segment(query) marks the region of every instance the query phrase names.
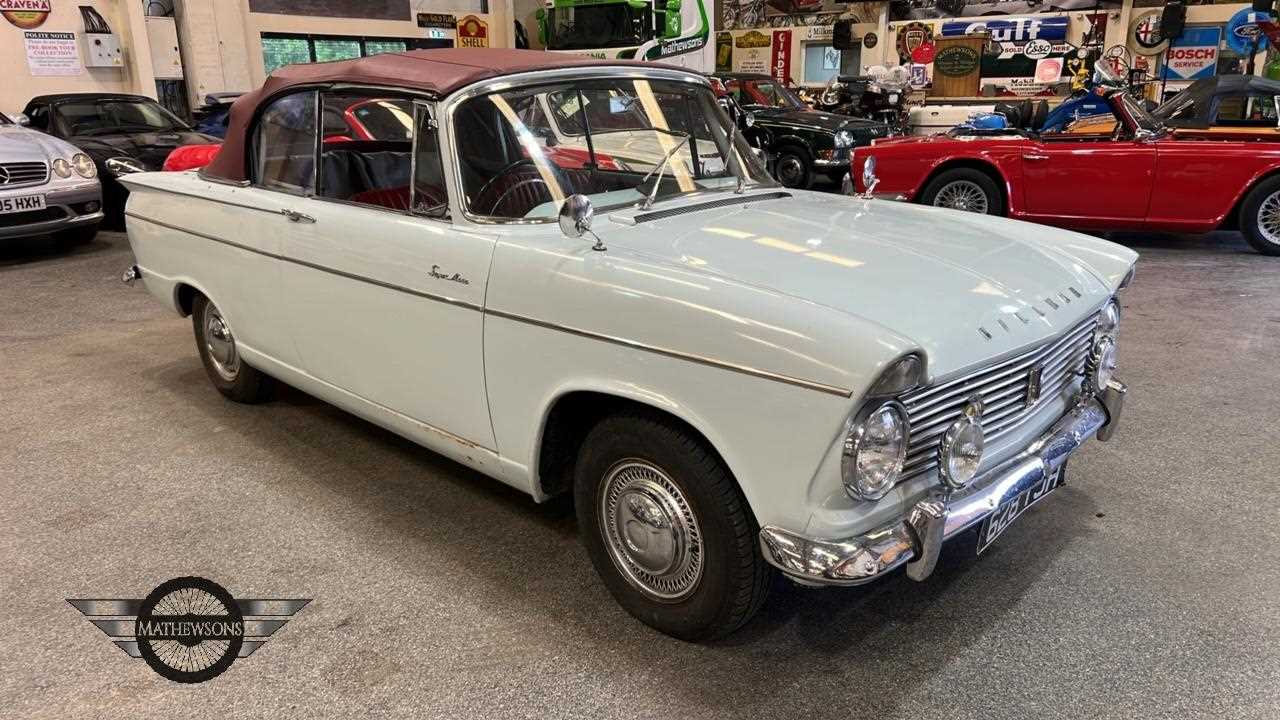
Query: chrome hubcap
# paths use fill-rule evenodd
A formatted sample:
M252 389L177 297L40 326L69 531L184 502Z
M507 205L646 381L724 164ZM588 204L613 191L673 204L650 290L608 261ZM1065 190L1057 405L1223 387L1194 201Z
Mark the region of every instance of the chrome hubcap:
M209 304L206 308L203 326L203 339L209 358L219 376L228 381L234 381L238 373L240 361L232 332L215 305Z
M1269 242L1275 244L1280 244L1280 191L1268 196L1260 206L1257 217L1260 234Z
M799 183L804 173L804 169L802 161L799 158L789 155L782 158L779 163L777 169L778 176L779 181L788 186L793 186Z
M981 187L972 181L964 180L957 180L943 186L935 196L934 205L947 208L984 214L988 212L989 207L986 194Z
M686 498L669 476L655 465L639 459L627 459L616 464L605 476L600 497L600 517L601 529L614 564L632 586L655 600L672 603L688 596L696 587L702 573L704 552L700 529Z

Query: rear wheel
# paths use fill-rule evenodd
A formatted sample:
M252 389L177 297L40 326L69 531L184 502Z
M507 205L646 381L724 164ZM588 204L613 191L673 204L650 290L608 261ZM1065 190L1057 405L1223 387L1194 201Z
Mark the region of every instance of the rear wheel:
M229 325L218 308L204 296L197 294L194 298L192 308L193 327L199 355L211 381L221 394L234 401L244 403L256 403L264 401L270 397L273 386L273 379L246 364L240 356L234 335Z
M921 196L921 202L928 205L983 214L1004 215L1004 207L999 188L990 176L978 170L970 168L955 168L941 173L927 184Z
M1260 253L1273 256L1280 256L1280 176L1263 181L1247 195L1241 207L1239 225L1244 236L1251 246Z
M762 604L773 573L760 554L755 520L733 477L703 441L679 425L657 415L641 413L609 417L593 428L586 438L575 467L575 503L581 536L594 566L615 599L636 618L662 632L687 640L702 640L728 634L748 621Z

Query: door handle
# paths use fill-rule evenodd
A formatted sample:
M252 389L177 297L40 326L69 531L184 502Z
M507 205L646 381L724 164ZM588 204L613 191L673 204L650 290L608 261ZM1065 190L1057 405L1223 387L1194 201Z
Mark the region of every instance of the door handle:
M314 223L316 218L296 211L288 209L283 209L279 212L292 222L297 222Z
M1026 160L1039 161L1048 160L1049 156L1043 154L1035 153L1024 153L1022 157Z

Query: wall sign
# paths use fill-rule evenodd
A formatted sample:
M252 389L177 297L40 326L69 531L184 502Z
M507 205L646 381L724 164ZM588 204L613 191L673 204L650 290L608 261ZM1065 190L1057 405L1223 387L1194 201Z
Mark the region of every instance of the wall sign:
M1150 11L1134 18L1129 28L1129 44L1135 53L1141 55L1157 55L1163 52L1168 46L1168 40L1164 38L1160 28L1161 18L1161 11Z
M28 31L23 33L28 65L32 76L71 76L80 75L83 70L79 48L74 32L54 32Z
M865 48L870 49L874 48L878 43L878 36L873 32L867 32L863 37L862 41Z
M1252 11L1250 8L1244 8L1233 15L1229 20L1226 27L1226 40L1229 47L1238 54L1247 55L1254 52L1255 46L1257 51L1267 50L1268 40L1256 23L1261 20L1275 20L1270 13Z
M941 36L950 37L989 32L993 41L1017 43L1040 39L1054 41L1066 39L1069 20L1065 15L1054 17L1039 17L1017 18L995 20L953 21L943 23Z
M975 49L965 46L954 45L945 48L938 52L933 61L935 72L948 77L962 77L970 74L977 70L981 57Z
M776 80L785 85L790 78L791 48L792 31L788 30L773 30L771 73Z
M716 72L731 72L733 65L733 41L732 34L728 32L720 32L716 34L716 57L715 64Z
M1169 80L1196 80L1215 76L1222 33L1222 27L1187 27L1180 38L1172 42L1167 52L1163 78Z
M1027 42L1022 49L1023 53L1029 58L1037 60L1047 58L1053 51L1053 44L1046 40L1041 39L1038 39Z
M42 25L46 20L52 9L50 0L0 0L0 14L12 24L19 28L26 29L33 29Z
M418 27L428 28L455 29L457 22L455 15L444 13L417 13L416 18L416 23Z
M932 40L933 36L933 31L929 24L918 22L911 22L897 29L897 41L896 48L900 56L910 56L911 52L921 45Z
M831 25L815 25L805 28L804 42L829 42L833 40L834 32L834 27Z
M770 74L772 37L759 31L753 30L734 38L733 44L735 49L732 57L733 71Z
M457 33L458 43L460 47L484 48L489 47L488 24L475 15L468 15L457 21Z

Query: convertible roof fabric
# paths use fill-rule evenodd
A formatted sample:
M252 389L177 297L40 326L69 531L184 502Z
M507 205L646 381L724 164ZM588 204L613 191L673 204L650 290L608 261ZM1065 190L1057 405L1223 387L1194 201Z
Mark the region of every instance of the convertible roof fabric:
M232 105L227 132L222 149L203 172L210 178L239 182L247 179L245 163L248 125L261 102L292 86L347 83L417 90L436 97L443 97L477 81L523 72L593 66L654 67L655 63L621 60L603 60L576 55L529 50L466 48L451 48L389 53L349 60L284 66L269 75L261 88L243 95Z

